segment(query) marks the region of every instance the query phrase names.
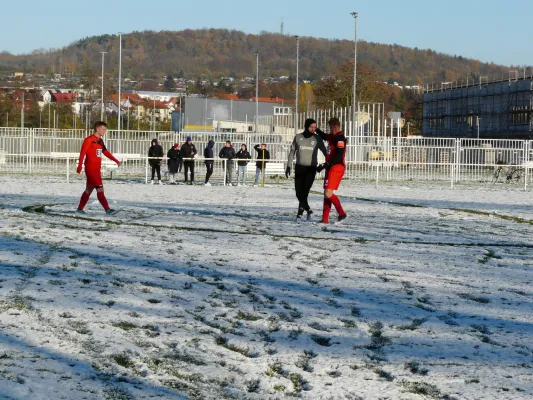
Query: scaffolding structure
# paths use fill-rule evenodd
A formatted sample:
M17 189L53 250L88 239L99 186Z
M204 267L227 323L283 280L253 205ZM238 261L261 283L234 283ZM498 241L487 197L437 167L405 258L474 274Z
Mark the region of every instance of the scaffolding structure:
M460 83L452 82L442 83L439 88L429 87L424 88L423 111L423 136L430 137L475 138L490 139L533 139L533 75L527 76L525 72L521 77L517 71L511 71L508 79L490 81L485 77L481 77L476 81L469 81Z

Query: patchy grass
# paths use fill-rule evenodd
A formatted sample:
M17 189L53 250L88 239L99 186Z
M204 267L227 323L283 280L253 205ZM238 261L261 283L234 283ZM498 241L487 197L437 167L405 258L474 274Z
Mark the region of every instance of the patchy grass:
M423 376L427 375L428 371L427 369L423 368L421 368L420 363L417 361L409 361L404 364L404 368L413 374L421 375Z
M498 255L497 255L495 251L491 249L489 249L485 255L480 259L477 261L481 264L485 264L487 263L492 259L501 259L502 257Z
M126 321L122 321L112 324L113 326L121 329L127 331L135 329L137 329L139 326L133 323Z
M474 295L469 293L459 293L458 296L459 297L463 299L472 301L484 304L486 304L490 303L490 299L485 297L479 296Z
M264 319L260 316L259 316L249 313L244 312L239 310L237 313L236 318L240 320L251 321L257 321L261 319Z
M411 323L407 325L401 325L397 327L397 329L402 330L409 330L413 331L420 327L421 325L427 321L427 318L423 318L419 319L413 319Z
M325 347L329 347L332 345L331 340L331 338L317 335L312 335L310 336L311 340L312 340L319 345Z
M125 368L130 368L134 366L135 364L128 353L122 353L118 354L114 354L110 357L119 365Z

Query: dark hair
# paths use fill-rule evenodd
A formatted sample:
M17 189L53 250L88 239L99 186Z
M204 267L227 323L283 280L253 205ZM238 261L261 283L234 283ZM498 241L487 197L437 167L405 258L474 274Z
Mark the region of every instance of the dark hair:
M227 143L231 144L231 142L232 141L228 140L226 141L226 145Z
M98 121L96 123L95 121L93 128L95 133L97 129L98 128L102 126L103 126L107 127L107 123L102 121Z
M328 125L331 126L336 126L340 127L341 125L340 120L338 118L334 117L328 121Z

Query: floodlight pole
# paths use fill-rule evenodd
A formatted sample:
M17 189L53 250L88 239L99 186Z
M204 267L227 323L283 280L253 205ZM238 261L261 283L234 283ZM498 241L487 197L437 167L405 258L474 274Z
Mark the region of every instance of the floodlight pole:
M298 109L299 87L299 36L295 36L297 48L296 49L296 92L295 107L294 126L294 130L295 136L297 133L298 125Z
M356 98L356 88L357 82L356 84L357 68L357 24L358 12L353 12L351 14L354 18L355 22L355 26L354 49L354 65L353 88L353 98L352 105L353 109L352 118L352 131L354 136L356 136Z
M105 54L108 52L101 52L102 56L102 68L101 87L101 116L100 120L103 121L104 117L104 64Z

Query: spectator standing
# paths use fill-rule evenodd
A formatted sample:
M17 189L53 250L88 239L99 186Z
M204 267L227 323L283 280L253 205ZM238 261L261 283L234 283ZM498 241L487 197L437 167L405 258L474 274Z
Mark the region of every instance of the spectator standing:
M149 163L151 167L151 184L154 184L154 179L156 171L158 179L160 185L162 183L160 166L161 168L161 160L164 155L162 147L158 144L158 140L154 138L151 143L151 145L148 151Z
M238 186L246 186L246 177L247 165L251 157L250 153L249 153L245 144L242 144L240 150L236 154L237 161L238 165L237 176L237 180Z
M180 148L179 144L177 143L167 151L168 162L167 162L169 174L169 182L173 184L175 183L175 175L179 172Z
M232 186L232 177L234 168L234 164L233 160L236 156L235 150L232 146L231 142L228 140L225 145L221 150L219 154L219 157L226 160L226 182L227 186Z
M185 183L193 184L194 180L194 158L197 153L195 145L192 143L192 139L189 135L186 140L186 142L182 145L181 150L181 155L183 160ZM188 181L188 172L190 169L190 181Z
M213 158L214 158L213 148L215 143L213 140L210 140L204 150L204 155L206 168L205 185L206 186L212 186L209 182L209 180L213 172L214 166L214 162Z
M255 145L254 148L257 152L256 173L255 177L254 186L258 185L260 177L264 170L267 162L270 158L270 153L266 148L266 144L262 143L264 144L259 145L259 144Z

